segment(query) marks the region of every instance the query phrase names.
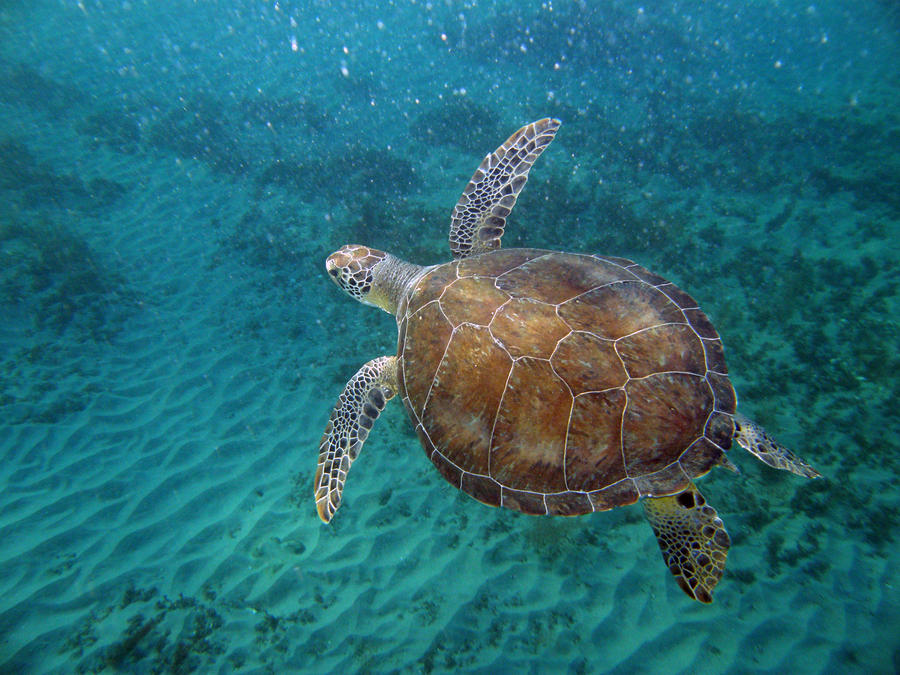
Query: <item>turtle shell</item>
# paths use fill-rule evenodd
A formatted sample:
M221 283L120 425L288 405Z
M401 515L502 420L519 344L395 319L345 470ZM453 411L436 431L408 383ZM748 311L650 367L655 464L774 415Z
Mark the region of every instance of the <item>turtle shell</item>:
M676 494L718 462L731 443L736 397L727 375L721 340L710 322L688 293L626 259L527 249L499 250L437 266L422 277L398 308L400 393L427 455L447 481L480 501L533 514L576 515L632 503L640 497Z

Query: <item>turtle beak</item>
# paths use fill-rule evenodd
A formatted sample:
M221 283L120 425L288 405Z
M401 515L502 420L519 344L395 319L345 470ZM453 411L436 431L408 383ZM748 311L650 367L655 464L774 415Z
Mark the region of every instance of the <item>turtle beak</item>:
M339 252L331 255L326 259L325 267L326 271L335 283L339 282L341 275L341 265L335 258L341 254Z

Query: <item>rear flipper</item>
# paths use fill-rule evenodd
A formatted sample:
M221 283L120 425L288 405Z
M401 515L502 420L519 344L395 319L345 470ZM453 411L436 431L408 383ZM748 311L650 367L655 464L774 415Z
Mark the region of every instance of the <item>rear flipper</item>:
M712 591L722 577L730 544L730 539L714 508L706 504L705 500L695 486L691 485L681 493L665 497L647 497L642 500L645 514L657 537L664 561L679 585L690 597L704 603L712 603Z
M809 478L818 478L822 476L809 465L790 451L770 437L762 427L743 415L734 414L734 439L746 450L768 465L778 469L786 470L795 474Z

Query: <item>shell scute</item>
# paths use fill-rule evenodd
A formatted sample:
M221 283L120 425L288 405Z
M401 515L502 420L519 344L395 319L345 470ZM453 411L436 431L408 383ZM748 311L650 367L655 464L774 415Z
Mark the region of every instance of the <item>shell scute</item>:
M502 490L501 505L506 508L510 508L531 515L543 515L547 514L547 509L544 495L532 492L507 488L503 485Z
M557 304L569 300L600 285L632 277L625 270L610 264L598 264L597 260L587 256L558 253L548 253L527 262L499 276L496 283L499 288L520 297L540 298L546 303Z
M654 496L671 494L686 489L690 484L690 479L684 471L682 466L677 460L656 471L642 474L633 478L634 486L642 496Z
M491 322L497 309L509 299L509 295L495 287L492 278L470 277L464 277L449 284L442 294L439 301L444 313L455 327L467 322L486 326Z
M492 335L501 342L513 357L528 356L542 358L550 358L556 348L558 342L570 332L569 328L557 315L555 306L525 298L516 298L508 302L499 309L490 325Z
M499 506L501 502L501 485L488 476L465 473L462 476L461 489L465 492L481 502L493 506Z
M698 308L698 304L690 295L671 283L659 285L656 288L669 297L676 305L682 309L689 309Z
M687 449L682 454L679 458L679 462L687 475L692 476L702 475L708 467L711 460L718 461L724 453L722 449L711 441L709 438L703 437L697 440Z
M429 458L444 478L450 483L459 489L462 489L462 477L464 474L462 470L451 462L439 452L435 450L429 453Z
M717 338L711 339L702 338L705 352L707 369L712 372L727 375L727 369L724 354L724 350L720 339Z
M491 437L498 409L506 387L506 376L513 364L507 352L497 345L486 328L466 324L455 330L435 375L421 419L437 449L448 459L466 472L488 475Z
M600 391L624 385L628 378L622 360L616 352L615 343L582 331L574 331L560 341L550 361L554 369L567 384L575 395L590 391Z
M717 332L703 311L698 308L684 309L684 315L697 333L701 338L716 339L719 337Z
M721 448L726 449L730 448L734 430L734 423L732 415L717 411L712 414L707 421L704 430L704 436Z
M572 397L567 387L553 372L547 361L523 357L514 363L494 427L491 457L491 476L502 484L517 489L543 493L566 491L564 459L566 431L572 406Z
M688 324L665 324L643 330L622 338L616 342L616 349L624 364L629 376L635 378L645 377L654 373L669 371L678 371L704 375L707 369L705 351L701 340Z
M476 275L489 276L495 277L546 253L546 251L531 249L500 249L486 254L464 259L452 264L458 265L459 275L461 277Z
M457 263L454 262L439 266L427 272L418 282L408 301L405 314L407 316L415 313L425 305L439 298L444 289L453 281L457 279Z
M592 491L606 487L626 477L626 472L623 460L621 438L621 422L626 403L626 395L622 389L613 389L609 391L583 394L575 398L568 430L565 460L567 485L570 490Z
M421 417L432 382L453 331L453 327L443 314L439 305L434 302L424 306L404 321L400 331L403 338L399 350L402 356L401 367L401 376L404 382L404 387L408 394L409 403L417 418Z
M558 315L574 330L589 331L602 337L615 340L645 328L666 323L685 323L685 318L681 311L667 296L643 281L620 281L597 288L560 305Z
M642 379L632 380L625 387L629 402L623 416L622 442L627 474L633 477L657 471L669 464L703 433L704 426L713 407L713 394L703 377L679 373L659 373Z
M571 491L566 493L550 494L546 495L545 502L548 514L568 516L589 513L594 510L588 493Z
M587 493L590 499L594 510L600 511L631 504L637 501L640 495L631 478L625 478L613 484L601 489Z

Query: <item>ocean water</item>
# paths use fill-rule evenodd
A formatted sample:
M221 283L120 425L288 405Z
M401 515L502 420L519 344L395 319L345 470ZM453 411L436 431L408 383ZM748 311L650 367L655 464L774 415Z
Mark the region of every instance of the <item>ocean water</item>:
M900 10L893 1L612 2L383 2L8 0L0 4L0 671L12 673L176 672L893 673L900 671L898 438L900 170ZM327 527L318 520L311 492L319 439L341 387L363 362L396 349L394 319L341 295L324 273L323 258L346 242L367 243L424 265L447 261L449 213L480 159L521 125L547 115L564 122L511 214L503 244L627 256L675 282L698 299L721 333L740 406L825 475L814 482L767 468L737 447L730 455L742 474L714 471L698 484L732 535L728 567L710 606L689 600L669 576L639 505L578 518L541 518L485 507L449 486L426 459L399 403L388 405L352 470L341 509Z

